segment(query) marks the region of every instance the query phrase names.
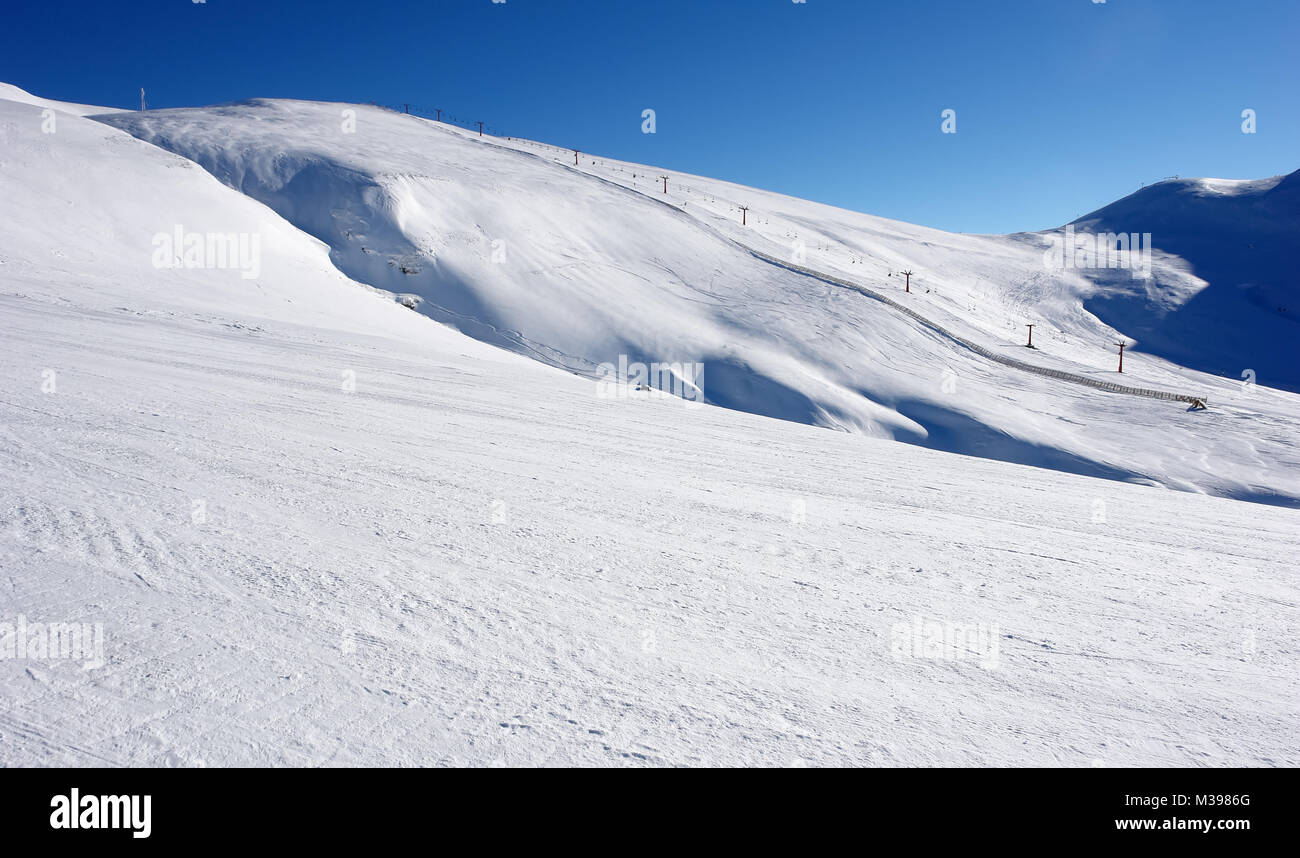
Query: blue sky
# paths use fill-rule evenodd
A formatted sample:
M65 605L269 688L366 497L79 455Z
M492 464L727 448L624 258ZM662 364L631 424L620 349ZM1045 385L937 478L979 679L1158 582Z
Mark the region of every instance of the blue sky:
M151 107L189 106L262 96L436 106L511 134L771 189L875 214L963 232L1006 232L1058 226L1155 180L1172 175L1256 178L1300 169L1300 50L1300 3L1290 0L972 0L672 0L637 2L618 0L419 0L415 2L277 2L150 0L117 3L44 1L9 5L0 35L0 79L48 98L133 107L143 85ZM955 109L957 134L941 134L941 112ZM642 110L656 110L657 134L642 134ZM1257 133L1243 135L1241 113L1256 110Z

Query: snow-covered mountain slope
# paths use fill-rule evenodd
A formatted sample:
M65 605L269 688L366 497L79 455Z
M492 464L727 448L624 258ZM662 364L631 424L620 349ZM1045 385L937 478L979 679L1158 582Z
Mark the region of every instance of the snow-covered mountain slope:
M1166 180L1081 218L1074 226L1096 233L1150 232L1154 246L1172 257L1168 264L1155 266L1148 282L1122 277L1094 278L1105 285L1084 306L1138 339L1142 349L1190 367L1224 375L1240 375L1243 367L1253 369L1260 383L1300 391L1300 176L1300 172L1257 182L1210 179Z
M440 326L334 271L324 246L181 159L90 120L60 116L55 134L42 134L40 107L0 102L0 470L0 765L541 764L634 765L768 764L1297 765L1298 512L975 459L660 397L600 398L594 383L483 344ZM230 268L155 268L153 239L180 223L188 230L263 234L258 276ZM102 624L102 661L6 651L21 616L30 643L48 639L48 623Z
M1253 368L1260 384L1294 390L1299 386L1300 344L1294 307L1300 286L1293 273L1300 267L1300 173L1260 180L1178 179L1161 181L1070 224L1079 246L1085 236L1112 233L1151 234L1150 277L1134 278L1129 270L1066 263L1060 254L1066 228L1005 236L958 235L822 205L694 175L670 175L666 199L743 242L780 257L799 252L808 266L880 286L913 269L917 309L972 338L1018 341L1026 324L1035 323L1039 343L1051 343L1052 353L1091 366L1100 339L1117 332L1134 339L1131 354L1149 352L1234 381L1242 379L1242 367ZM577 168L629 187L656 192L663 170L584 155ZM505 140L499 144L547 155L554 163L569 164L572 152L526 140ZM747 229L738 229L742 206L746 207ZM1098 324L1092 313L1102 314L1113 329Z
M56 116L52 127L39 106L0 99L0 165L4 179L0 210L5 225L0 245L0 270L8 289L49 305L93 305L101 312L155 315L202 312L213 325L235 317L259 316L316 327L340 326L359 335L389 333L394 321L390 297L346 279L330 262L326 248L262 205L221 185L190 161L73 114ZM224 259L198 260L223 266L184 266L183 243L160 261L158 236L173 237L178 226L184 235L234 235ZM237 253L241 235L249 252L247 261ZM269 281L278 285L272 293L261 284Z
M347 276L395 293L419 296L421 310L475 337L584 374L617 360L701 363L704 394L717 405L962 453L1251 500L1293 504L1300 498L1300 470L1291 440L1300 424L1300 396L1185 369L1149 354L1129 354L1122 378L1114 372L1116 332L1086 310L1084 302L1101 288L1078 272L1045 266L1046 236L956 236L693 176L669 176L667 195L657 169L584 156L527 141L490 139L430 121L356 105L261 100L212 108L117 114L101 120L196 161L225 183L254 197L330 246L332 259ZM886 291L925 317L974 342L1047 367L1154 388L1211 397L1210 413L1187 413L1179 406L1114 395L1027 374L993 363L917 321L861 294L761 261L751 248ZM1034 351L1023 348L1027 323L1036 323ZM906 294L899 271L917 272Z
M118 109L101 106L73 103L41 98L11 84L0 82L0 100L33 105L43 109L47 108L77 116L100 115L118 112L123 112Z

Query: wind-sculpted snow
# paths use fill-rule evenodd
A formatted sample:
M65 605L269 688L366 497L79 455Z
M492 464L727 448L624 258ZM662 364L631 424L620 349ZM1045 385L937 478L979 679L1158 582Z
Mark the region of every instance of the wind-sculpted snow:
M1160 182L1077 220L1074 226L1097 233L1139 229L1152 235L1153 246L1179 260L1177 266L1156 266L1149 281L1108 277L1106 287L1088 300L1088 308L1141 341L1144 349L1190 367L1222 375L1237 374L1246 366L1269 385L1300 392L1300 225L1300 173L1258 181L1187 179Z
M753 260L745 269L788 293L767 293L722 271L663 302L690 323L689 304L719 327L747 318L755 330L719 349L724 386L791 410L820 408L787 362L764 374L754 363L781 348L822 372L841 359L865 379L915 443L970 449L982 460L629 390L603 397L597 383L464 337L337 271L328 247L188 161L104 125L64 112L46 134L42 106L0 102L0 630L0 766L449 765L806 765L1297 766L1300 516L1291 510L1116 481L1132 475L1108 458L1140 461L1153 472L1196 474L1243 493L1284 485L1296 466L1291 398L1269 391L1211 390L1213 409L1190 424L1179 406L1059 385L991 363L875 300ZM185 235L260 234L257 266L187 265ZM1137 359L1137 378L1207 379ZM690 253L663 246L657 265L685 271ZM1022 458L1107 480L989 461ZM1014 413L1026 424L1016 438L995 427ZM954 375L925 385L938 355ZM1129 443L1102 448L1102 431L1122 430ZM1033 361L1058 361L1050 337ZM65 648L64 630L91 630ZM662 320L647 302L645 328Z
M1123 377L1114 374L1114 343L1121 335L1083 309L1096 284L1075 272L1045 268L1048 238L952 235L692 176L671 175L665 195L660 170L583 155L575 168L572 152L525 141L482 138L449 126L364 106L261 100L222 107L113 115L101 120L193 160L222 181L264 203L330 247L330 257L347 276L391 292L419 311L486 342L589 377L618 362L701 364L707 401L738 410L950 450L1241 498L1294 504L1300 484L1284 435L1268 428L1300 414L1300 399L1259 387L1196 373L1130 350ZM1058 382L1064 375L1132 388L1211 397L1213 413L1189 414L1173 404L1129 402ZM884 293L978 351L863 296L765 263L750 248ZM1024 324L1034 322L1036 351L1023 350ZM1053 378L1025 376L1013 362L1031 363ZM988 432L953 433L956 425L980 426ZM898 272L916 271L908 294ZM746 226L739 224L741 204L751 208ZM993 445L974 440L990 433L1002 440Z

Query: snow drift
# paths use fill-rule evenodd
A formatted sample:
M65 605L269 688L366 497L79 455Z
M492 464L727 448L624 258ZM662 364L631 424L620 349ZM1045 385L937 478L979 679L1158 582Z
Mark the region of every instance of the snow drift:
M180 157L65 110L46 133L45 105L0 101L0 646L0 766L445 765L925 765L1182 766L1297 765L1297 512L983 460L649 395L599 398L591 381L470 339L341 274L330 259L340 253ZM894 382L918 400L898 406L933 426L931 441L1017 456L1025 443L965 414L1018 415L1060 456L1160 404L1114 399L1116 410L990 373L950 352L956 387L927 392L928 360L949 347L850 295L776 272L763 293L719 269L714 279L629 320L651 329L661 311L692 325L735 325L737 376L761 344L789 390L816 390L789 370L796 358L813 368L872 349L894 369L865 376L875 393ZM1217 440L1169 427L1129 436L1152 472L1175 473L1194 449L1225 486L1282 485L1296 466L1291 398L1261 389L1254 408L1215 405ZM183 235L262 235L256 278L237 267L156 265L157 243L181 224ZM907 234L960 253L999 243L878 222L842 235L891 253L925 253ZM99 628L103 658L87 664L48 649L52 625ZM572 260L571 309L592 262ZM1141 371L1197 381L1201 375L1139 361ZM692 254L662 245L659 264L686 267ZM964 295L920 292L936 314ZM525 271L507 276L548 287L566 278ZM509 260L534 251L507 235ZM1259 472L1238 447L1258 444ZM16 647L17 628L43 649Z
M973 236L948 234L692 176L671 175L665 195L659 169L583 156L528 141L482 138L450 126L365 106L266 100L209 108L116 114L100 120L197 162L226 184L260 201L329 246L331 259L347 276L409 299L420 311L479 339L585 375L618 361L704 364L706 398L726 407L962 453L1246 499L1293 503L1300 494L1298 474L1277 465L1286 442L1269 428L1276 415L1297 413L1297 399L1262 387L1242 388L1242 369L1216 379L1148 353L1130 354L1123 383L1209 396L1217 407L1210 415L1078 388L997 365L917 321L856 293L757 259L751 248L881 290L969 341L1062 371L1115 380L1113 344L1127 328L1145 325L1145 303L1108 326L1086 307L1114 306L1131 284L1106 285L1092 272L1053 270L1043 263L1050 236ZM1028 323L1036 324L1036 352L1022 349ZM1259 384L1284 377L1263 362ZM901 270L915 270L911 292L904 291ZM1162 253L1156 266L1164 273L1172 263ZM1280 339L1270 349L1280 356L1289 347ZM1205 360L1226 359L1221 348Z

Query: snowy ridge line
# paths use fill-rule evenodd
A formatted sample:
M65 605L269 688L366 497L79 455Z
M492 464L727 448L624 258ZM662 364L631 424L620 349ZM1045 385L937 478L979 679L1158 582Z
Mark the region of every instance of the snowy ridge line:
M477 125L482 125L482 133L504 139L512 139L505 135L498 129L476 120L468 120L455 116L448 110L413 104L390 105L371 101L364 104L396 114L413 116L435 122L452 125L466 131L478 131Z
M830 283L854 290L883 303L907 315L983 357L1003 365L1019 370L1112 392L1163 400L1185 402L1202 408L1207 406L1209 396L1196 396L1143 388L1137 388L1100 380L1077 374L1038 366L999 354L959 336L911 309L882 294L861 285L771 256L753 248L747 248L752 255L768 263Z

